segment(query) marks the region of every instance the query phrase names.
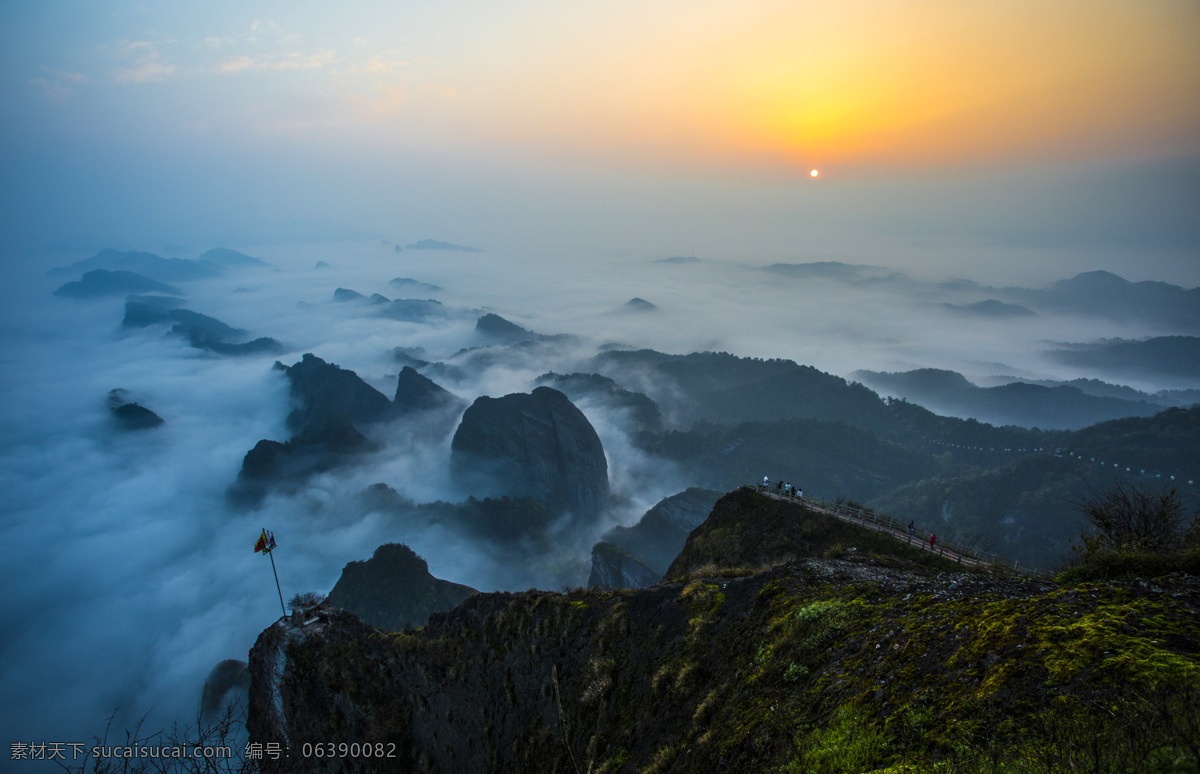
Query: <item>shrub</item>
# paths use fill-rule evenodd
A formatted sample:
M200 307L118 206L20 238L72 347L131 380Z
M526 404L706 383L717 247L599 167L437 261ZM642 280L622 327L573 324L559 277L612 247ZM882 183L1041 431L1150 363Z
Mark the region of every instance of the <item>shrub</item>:
M303 610L322 604L326 598L326 595L316 592L309 591L295 594L289 601L288 605L292 612Z

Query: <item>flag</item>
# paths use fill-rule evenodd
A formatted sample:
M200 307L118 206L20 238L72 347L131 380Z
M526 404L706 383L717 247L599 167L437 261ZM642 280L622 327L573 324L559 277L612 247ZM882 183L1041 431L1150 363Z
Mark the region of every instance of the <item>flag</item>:
M272 531L268 535L268 541L269 545L267 547L267 551L273 550L276 546L276 542Z
M265 528L253 547L255 552L262 552L266 553L270 548L266 531Z

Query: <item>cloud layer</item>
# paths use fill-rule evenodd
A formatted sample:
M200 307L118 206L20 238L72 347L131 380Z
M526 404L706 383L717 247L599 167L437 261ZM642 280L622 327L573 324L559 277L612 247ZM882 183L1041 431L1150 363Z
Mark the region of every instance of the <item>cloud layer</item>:
M27 270L6 287L2 351L7 379L0 389L0 482L7 495L0 532L6 595L0 649L10 665L2 680L3 726L18 738L85 738L117 706L125 723L153 708L161 722L190 715L205 674L221 659L242 657L260 630L280 613L269 566L250 549L261 527L273 528L281 546L276 556L285 593L332 588L344 563L368 557L381 542L405 541L427 558L434 575L483 589L557 587L585 582L591 544L608 526L633 523L650 505L696 481L631 445L623 418L597 402L580 402L604 443L617 504L594 525L559 533L553 553L516 567L512 552L464 541L462 532L365 508L360 493L374 483L385 483L418 502L463 500L448 474L450 424L436 431L402 422L380 432L388 447L363 464L314 476L297 492L271 494L257 512L233 509L224 497L246 453L260 438L287 440L288 385L269 357L224 358L193 348L161 327L121 329L122 298L70 302L50 295L62 280ZM835 373L931 366L953 368L974 376L1005 373L1061 378L1085 375L1040 355L1046 342L1155 334L1153 324L1044 313L1000 321L954 317L931 298L973 303L987 288L952 292L878 268L864 273L885 283L782 276L750 261L663 262L660 255L598 257L581 254L554 262L538 255L404 251L376 242L253 250L279 269L246 269L186 284L186 307L285 344L289 364L306 351L353 370L387 396L395 390L396 346L462 367L440 381L465 399L529 390L544 371L570 372L609 341L672 352L722 349L746 356L791 358ZM333 302L335 287L395 296L394 277L410 277L442 287L437 298L463 314L425 324L382 319L369 304ZM579 339L486 360L456 352L479 342L473 327L478 310L490 310L539 333L574 333ZM166 419L162 428L125 434L114 427L105 398L116 387ZM624 304L634 296L652 301L657 311L630 311Z

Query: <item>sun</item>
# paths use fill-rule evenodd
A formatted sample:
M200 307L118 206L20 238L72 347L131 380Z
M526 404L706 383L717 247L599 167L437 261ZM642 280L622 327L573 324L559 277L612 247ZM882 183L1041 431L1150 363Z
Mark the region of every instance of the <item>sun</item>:
M814 178L818 177L819 173L818 169L814 169L809 172L810 176Z

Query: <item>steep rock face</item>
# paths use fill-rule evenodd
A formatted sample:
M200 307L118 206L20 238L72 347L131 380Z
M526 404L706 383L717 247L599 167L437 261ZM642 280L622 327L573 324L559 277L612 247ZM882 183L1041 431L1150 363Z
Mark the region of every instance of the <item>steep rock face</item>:
M300 434L285 443L267 439L260 440L244 457L242 468L235 483L227 492L231 502L242 505L256 506L270 488L278 486L293 486L307 477L355 461L360 455L380 450L381 445L362 435L345 415L333 414L318 424L309 426Z
M294 435L287 443L264 439L246 454L237 481L228 493L232 501L252 505L260 501L268 488L276 484L296 482L306 477L353 461L358 455L379 450L381 445L363 435L355 425L360 422L367 423L389 419L394 415L391 401L361 380L353 371L342 369L309 353L304 355L301 361L291 366L276 362L274 367L285 372L290 382L292 399L299 404L287 417L287 425Z
M345 566L339 579L325 601L325 605L348 609L373 626L388 631L398 631L411 627L424 626L431 614L450 610L478 591L470 587L436 578L429 573L427 562L404 544L386 544L378 548L370 560L351 562Z
M602 586L613 588L636 588L651 585L661 579L669 566L683 548L690 532L705 520L722 493L713 490L691 487L683 492L663 499L647 512L637 524L630 527L615 527L603 536L604 543L621 548L643 566L653 570L655 577L648 582L636 585ZM604 568L597 570L596 562L598 554L593 549L593 577L604 577L611 572ZM599 555L605 559L611 552Z
M350 455L378 450L378 445L362 435L344 415L334 414L318 425L311 426L303 433L285 443L263 439L246 454L239 480L267 480L299 478L334 467Z
M587 584L589 588L605 589L610 590L645 588L657 583L662 573L620 546L602 540L594 546L592 552L592 568Z
M404 415L439 409L458 408L464 405L465 401L418 372L410 366L405 366L399 376L393 404L396 415Z
M452 441L452 471L457 481L473 494L524 496L545 500L553 508L571 511L579 516L592 516L598 513L606 502L609 491L606 460L601 442L590 422L562 392L546 387L539 387L529 394L512 394L496 399L480 396L465 413Z
M285 371L291 384L291 393L301 404L287 418L288 427L295 432L314 425L319 425L335 414L342 414L354 422L373 422L385 419L391 414L391 402L382 394L362 381L353 371L345 370L307 352L300 362L288 367L277 362L276 367Z

